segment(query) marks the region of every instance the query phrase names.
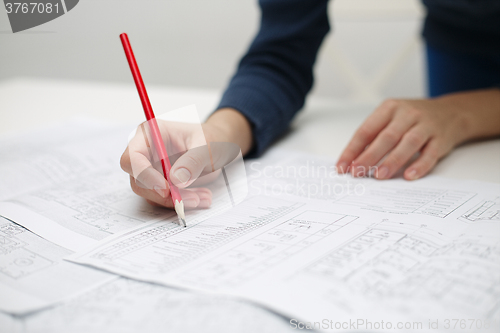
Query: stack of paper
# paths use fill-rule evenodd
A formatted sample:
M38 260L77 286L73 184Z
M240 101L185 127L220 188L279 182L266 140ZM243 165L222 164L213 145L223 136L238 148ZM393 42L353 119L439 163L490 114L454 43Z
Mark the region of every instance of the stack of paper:
M77 304L94 304L72 310L87 321L99 302L81 301L87 296L93 299L138 292L138 298L111 297L113 304L102 309L128 317L126 311L118 310L121 302L134 305L134 315L147 318L141 302L159 304L177 293L169 289L144 283L148 282L248 300L284 315L289 320L275 322L274 331L306 327L327 331L371 330L418 331L438 328L447 332L463 330L463 325L486 331L498 331L500 314L500 186L496 184L431 177L416 181L359 179L336 174L332 160L292 152L272 151L264 159L247 162L249 197L225 213L216 214L211 209L187 212L188 228L178 227L170 211L154 209L132 194L126 179L119 169L103 162L102 168L82 170L77 179L60 177L52 182L9 197L0 204L0 214L18 224L4 220L0 226L1 248L1 293L16 302L0 304L4 311L28 311L94 288L79 298ZM122 133L118 131L95 142L106 142L114 149ZM142 281L113 278L117 275ZM49 286L42 287L43 281L53 281ZM205 300L221 299L203 296Z

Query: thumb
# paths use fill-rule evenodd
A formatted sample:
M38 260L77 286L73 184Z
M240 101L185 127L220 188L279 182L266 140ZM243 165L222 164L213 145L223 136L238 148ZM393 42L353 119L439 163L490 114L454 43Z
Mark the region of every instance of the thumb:
M200 175L204 171L212 170L210 155L208 148L205 144L204 146L197 147L189 150L177 158L170 172L170 178L173 184L174 185L180 188L185 188L192 184Z

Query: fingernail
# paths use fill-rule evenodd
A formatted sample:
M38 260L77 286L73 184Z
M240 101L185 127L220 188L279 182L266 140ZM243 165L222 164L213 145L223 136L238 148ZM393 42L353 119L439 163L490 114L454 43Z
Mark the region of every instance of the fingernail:
M412 169L407 172L407 179L412 180L418 179L417 178L417 171L416 169Z
M376 178L381 179L383 179L387 177L389 173L389 169L388 168L384 166L379 169L378 170L376 177Z
M342 162L338 164L338 173L346 173L347 171L348 163L344 162Z
M191 173L187 169L183 168L181 168L176 171L175 170L174 176L180 183L185 184L189 181L191 177Z
M207 199L204 199L200 200L200 202L198 206L200 208L206 208L210 207L211 203L211 201Z
M197 201L194 199L186 199L188 200L183 200L184 204L184 206L190 208L194 208L198 206Z
M160 187L161 186L156 185L155 184L154 189L162 198L165 198L166 197L165 192L165 190Z

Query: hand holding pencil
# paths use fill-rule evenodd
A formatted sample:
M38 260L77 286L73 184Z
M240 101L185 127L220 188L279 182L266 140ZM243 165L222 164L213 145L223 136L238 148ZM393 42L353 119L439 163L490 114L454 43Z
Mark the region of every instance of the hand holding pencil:
M145 199L149 204L176 209L179 215L181 224L185 221L183 209L208 208L212 205L212 193L208 188L200 187L213 182L221 173L221 168L233 162L239 156L250 149L250 142L244 138L251 138L251 132L249 122L238 111L230 109L220 109L215 112L202 124L183 123L162 120L155 117L126 33L120 36L139 94L143 106L147 121L140 125L121 157L120 164L123 170L129 174L131 186L134 192Z
M156 156L161 166L162 175L166 181L157 179L155 180L155 173L152 168L149 168L147 162L144 164L145 168L138 174L142 175L143 184L147 189L149 185L159 195L165 199L170 194L172 205L178 215L180 224L186 227L184 208L184 204L179 189L171 180L171 165L158 123L156 119L144 84L129 41L127 34L121 34L120 37L144 110L147 122L147 128L143 130L143 136L147 131L149 138L145 151L144 158L153 148L155 157ZM176 174L180 181L177 185L187 185L189 178L184 169L179 169ZM125 164L125 169L127 169L127 163L122 162L122 168ZM134 152L141 154L140 149ZM188 199L191 204L193 199ZM134 172L131 167L129 171ZM147 184L153 182L158 184ZM176 129L173 125L171 129ZM205 193L210 195L210 193L205 191ZM172 136L173 132L168 134Z

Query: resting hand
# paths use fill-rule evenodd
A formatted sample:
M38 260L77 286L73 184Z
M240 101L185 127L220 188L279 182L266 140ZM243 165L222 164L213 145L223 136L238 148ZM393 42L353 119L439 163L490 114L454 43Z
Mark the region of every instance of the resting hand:
M417 159L410 164L404 171L404 178L408 180L417 179L425 175L434 167L438 160L447 154L456 146L465 141L477 138L496 136L500 134L500 89L490 89L479 91L452 94L433 99L413 100L388 100L381 104L364 122L359 128L343 152L337 164L339 172L345 172L349 169L354 176L365 176L371 168L374 168L374 176L379 179L388 179L409 162L416 153L420 153Z

